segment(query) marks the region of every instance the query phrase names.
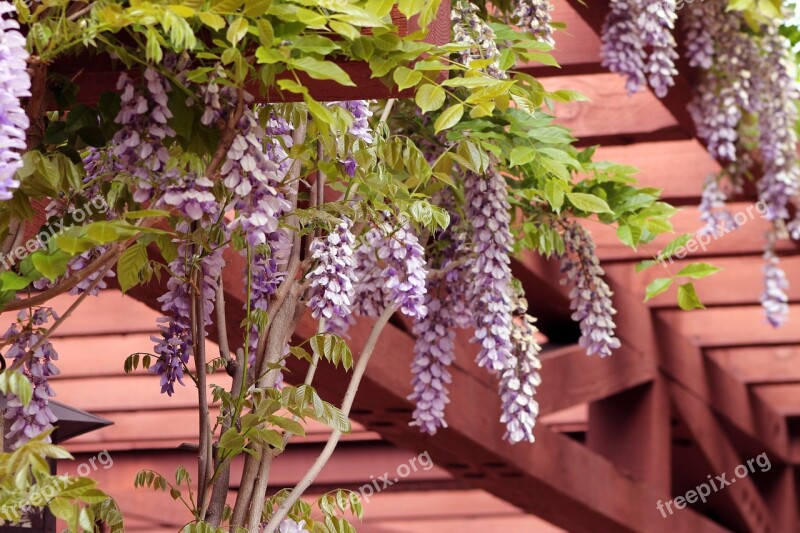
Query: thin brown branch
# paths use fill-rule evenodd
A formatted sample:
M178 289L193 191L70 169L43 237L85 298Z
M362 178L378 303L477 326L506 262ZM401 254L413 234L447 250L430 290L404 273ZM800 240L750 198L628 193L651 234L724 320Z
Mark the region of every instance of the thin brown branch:
M335 428L329 437L325 447L312 466L280 505L264 529L264 533L271 533L275 531L286 516L289 510L316 478L330 458L342 435L343 434ZM392 304L382 313L373 326L367 341L355 367L340 410L348 417L358 388L367 366L376 346L381 333L391 317L398 308L398 304ZM257 533L259 525L250 523L249 533Z

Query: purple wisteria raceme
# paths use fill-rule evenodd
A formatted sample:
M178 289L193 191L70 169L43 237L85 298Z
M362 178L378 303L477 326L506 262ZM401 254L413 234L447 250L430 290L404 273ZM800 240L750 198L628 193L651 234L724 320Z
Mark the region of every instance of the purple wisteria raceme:
M764 288L760 300L768 323L776 328L782 326L787 320L789 311L787 290L790 286L783 270L779 265L779 259L774 250L774 238L770 238L764 253L765 264L763 268L764 278Z
M420 244L417 237L406 224L390 232L389 225L384 225L383 230L386 236L377 251L378 258L383 260L387 265L382 274L391 300L398 304L401 312L410 317L423 317L427 312L424 302L426 291L427 268L424 249Z
M351 313L351 306L354 293L354 284L357 280L355 272L356 263L353 248L355 239L351 231L352 222L346 218L324 239L316 238L311 245L311 254L317 266L307 274L307 279L311 280L310 289L311 297L308 304L312 311L312 316L317 319L322 318L327 320L336 317L343 319Z
M758 97L757 109L758 113L759 146L762 158L763 176L758 182L759 197L767 204L766 218L770 220L787 219L789 215L787 207L800 188L800 164L797 153L797 134L795 128L798 119L797 104L798 94L796 78L796 68L788 39L779 34L776 26L770 26L762 38L764 54L756 68L756 75L752 85Z
M411 425L419 426L421 431L433 435L438 429L447 427L444 414L445 405L449 402L448 386L452 381L452 377L448 369L454 358L455 322L447 302L434 295L435 287L430 287L425 303L428 314L414 322L413 334L417 337L414 349L414 358L411 366L413 393L407 398L415 403Z
M452 5L451 16L453 31L452 42L457 45L464 46L465 50L459 51L457 61L468 68L473 60L490 60L491 62L487 67L478 69L495 78L504 79L508 76L499 66L500 53L496 43L496 35L492 29L478 14L480 10L477 6L468 0L458 0Z
M541 363L538 356L541 350L536 337L538 330L535 325L536 319L527 314L527 302L522 295L516 295L514 304L517 317L512 324L512 334L513 356L509 366L500 372L499 392L502 403L501 423L507 424L504 438L512 444L523 441L534 443L533 431L539 411L538 403L534 397L541 380L539 373Z
M572 315L572 319L580 324L581 334L579 345L587 350L587 355L611 356L613 350L620 347L620 341L614 334L616 326L612 316L616 313L611 298L612 292L603 278L604 272L595 253L595 246L588 232L578 222L570 222L563 235L566 250L561 259L561 272L567 274L562 284L571 283L573 287L570 292Z
M622 75L626 78L626 88L629 94L639 91L646 82L645 73L647 69L646 62L645 44L641 36L637 23L639 4L636 0L611 0L608 13L601 31L601 48L600 53L603 65L612 72Z
M7 408L4 418L10 421L9 431L5 436L11 444L12 448L17 448L32 438L51 428L57 420L49 405L49 398L56 396L49 383L49 378L60 373L54 362L59 356L48 339L38 347L31 358L20 368L31 383L33 391L32 398L28 405L24 406L16 396L10 394L7 398ZM26 310L19 311L17 323L11 325L1 338L11 344L4 356L12 364L27 354L40 340L45 331L42 327L50 317L56 320L57 316L51 308L37 308L31 317Z
M329 103L332 106L338 106L344 109L353 115L353 123L347 128L347 134L351 135L354 139L368 145L372 144L374 140L373 133L369 123L369 120L373 113L370 108L368 100L349 100ZM353 155L349 151L341 161L344 167L345 173L351 177L355 175L357 163Z
M143 202L152 198L154 191L161 192L164 187L164 181L175 177L178 171L174 169L166 169L171 155L164 144L166 138L175 136L175 132L167 123L172 114L168 107L168 94L171 89L169 82L154 69L146 68L144 74L146 90L138 89L130 78L124 73L120 76L116 88L120 93L121 107L114 121L122 126L115 134L112 141L112 154L122 170L132 175L137 180L133 198L136 202Z
M27 147L25 132L29 126L29 120L19 100L30 95L31 80L27 68L28 53L25 47L25 38L18 30L20 25L13 17L17 10L11 2L0 0L0 200L10 200L20 184L15 178L15 174L22 165L21 154Z
M208 178L191 173L174 173L165 184L163 194L156 206L165 206L177 208L181 214L190 220L197 221L207 215L213 217L220 212L219 204L212 191L213 183Z
M281 523L279 527L279 533L310 533L308 529L306 529L306 525L304 520L301 520L298 522L288 518L285 518Z
M553 8L552 4L547 0L514 0L511 6L513 11L511 16L517 26L521 29L533 35L536 39L549 44L554 44L553 33L551 12Z
M678 73L674 63L678 56L676 49L676 43L672 33L675 27L676 13L676 0L642 0L640 7L637 24L644 41L649 48L649 52L645 66L645 71L648 81L654 92L660 98L666 97L669 87L674 85L674 77Z
M154 351L160 357L150 371L161 376L161 392L171 396L174 392L175 380L182 384L182 364L188 363L193 352L191 313L191 292L196 285L201 293L196 296L201 300L202 312L198 318L198 322L205 336L205 327L212 323L211 316L216 295L216 283L225 264L222 245L201 256L194 251L195 245L183 242L178 248L178 255L169 265L171 276L167 283L168 292L158 299L166 316L159 319L160 336L150 337L156 343ZM190 229L188 224L184 222L178 225L177 231L184 232ZM197 283L192 283L191 277L197 275Z
M475 325L475 334L472 341L481 344L477 360L479 366L494 371L501 371L507 368L512 359L511 330L512 316L510 254L513 248L513 238L509 228L511 218L505 180L499 172L492 169L484 176L468 173L464 183L465 191L465 214L472 231L474 260L470 265L470 290L468 301L472 301L472 313Z
M732 214L726 207L727 194L722 189L716 176L712 174L707 177L704 184L703 191L699 208L700 213L700 217L705 226L698 232L702 235L707 235L717 237L739 227Z
M756 42L742 30L743 20L740 12L726 10L726 4L716 1L709 1L688 6L684 22L686 30L686 46L690 65L701 67L701 74L695 88L695 93L689 107L699 135L705 141L711 156L723 163L735 162L742 156L737 152L740 142L738 128L743 112L753 112L756 99L752 97L753 66L760 62Z

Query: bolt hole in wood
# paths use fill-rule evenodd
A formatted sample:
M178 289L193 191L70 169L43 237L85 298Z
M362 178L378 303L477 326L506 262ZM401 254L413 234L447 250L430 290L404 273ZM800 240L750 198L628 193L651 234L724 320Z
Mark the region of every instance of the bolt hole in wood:
M499 477L504 478L519 478L523 477L523 473L516 471L512 471L514 472L502 472L498 474Z
M493 469L499 469L507 467L506 463L502 462L485 462L480 465L484 468Z
M482 472L469 472L463 474L464 479L465 478L474 479L482 479L486 477L486 474Z
M391 415L392 414L409 415L413 413L413 410L409 408L403 407L397 407L393 408L387 408L384 412Z
M374 427L390 427L395 425L392 421L381 420L377 420L379 421L372 421L368 423L369 426Z

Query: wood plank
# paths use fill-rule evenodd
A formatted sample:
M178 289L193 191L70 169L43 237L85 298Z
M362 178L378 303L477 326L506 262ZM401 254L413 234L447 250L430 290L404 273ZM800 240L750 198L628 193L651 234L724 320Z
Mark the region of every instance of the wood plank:
M637 250L633 250L620 242L616 235L616 229L589 219L584 225L591 232L597 246L598 254L604 264L621 261L635 261L657 257L664 246L680 234L689 233L695 234L702 226L698 207L688 206L683 208L671 218L674 228L674 233L663 234L650 243L642 245ZM734 231L714 239L708 240L704 251L699 238L694 245L688 244L687 257L691 260L700 260L711 257L758 255L763 254L764 234L770 227L769 223L760 216L753 202L733 202L728 205L732 214L744 220L743 225ZM778 246L778 252L797 253L797 247L789 241L781 241Z
M723 416L745 435L785 460L788 456L788 433L785 419L776 413L760 399L752 397L746 386L724 371L718 364L703 357L700 347L689 341L690 337L684 338L684 330L679 327L668 326L662 321L653 321L651 312L643 306L641 296L630 293L624 279L620 283L614 276L607 276L607 280L614 293L613 299L617 312L617 333L623 344L657 358L659 368L709 405L713 411ZM537 280L542 284L550 283L552 287L562 291L561 300L568 298L568 288L551 282L559 277L557 261L549 261L531 253L521 253L517 259L530 273L530 280ZM695 314L675 311L690 322L694 320L695 325L707 324ZM536 285L525 285L526 291L535 294Z
M697 204L699 201L706 176L719 172L720 167L709 155L705 148L695 139L689 140L667 141L652 143L641 143L625 146L600 146L595 153L595 160L608 160L637 167L640 171L636 176L641 186L663 189L662 198L674 205Z
M800 343L800 329L793 325L792 317L797 317L800 312L800 305L794 304L789 306L790 321L782 327L774 328L766 322L761 306L754 305L731 307L720 307L694 311L690 313L676 310L661 310L657 312L659 318L676 331L680 331L697 345L705 348L751 346L789 345Z
M589 403L589 427L587 435L587 446L613 462L620 470L628 472L640 480L664 493L669 493L671 486L671 410L663 377L651 382L619 393L602 400Z
M564 104L558 102L555 106L556 122L571 129L574 136L580 138L606 136L619 137L623 143L625 135L653 133L676 126L675 119L663 105L650 93L640 93L629 97L624 90L624 80L615 74L598 74L594 75L559 76L550 77L540 80L548 91L567 89L578 91L587 97L589 101ZM636 140L636 136L631 136L628 144Z
M541 356L542 364L542 383L537 392L537 398L541 416L577 405L608 397L652 380L656 374L656 366L654 360L626 346L621 347L614 357L604 359L587 356L584 349L574 346L551 351L546 349Z
M370 429L376 429L388 440L405 449L429 452L434 461L475 486L489 490L501 497L560 526L575 531L596 531L598 527L607 531L641 530L652 523L652 502L659 498L650 489L622 475L607 461L567 438L553 433L543 426L537 428L536 454L530 446L510 446L502 440L503 429L497 421L500 411L499 399L495 391L467 374L454 371L451 403L448 410L449 427L432 438L407 428L408 415L411 409L406 398L411 389L408 376L413 341L407 334L390 325L384 331L371 364L361 385L352 416ZM237 324L241 313L240 287L241 257L233 256L224 270L226 291L232 291L226 298L228 318L231 324ZM322 367L314 384L323 396L331 402L341 397L345 382L341 374ZM719 530L717 526L693 513L685 513L679 519L683 527L694 531ZM368 333L366 324L361 323L351 330L352 345L357 355ZM310 337L316 330L316 323L305 316L297 332L300 338ZM137 297L151 303L161 289L152 286L134 291ZM597 477L587 483L585 473L590 471ZM234 336L232 342L235 347L238 341ZM300 375L299 369L289 375Z
M709 306L757 305L760 301L760 296L763 290L763 273L764 259L759 255L738 257L718 257L708 258L709 262L723 270L713 275L695 282L696 291L704 305ZM656 278L677 274L683 267L693 262L706 259L693 256L681 261L676 261L666 269L661 264L639 273L635 272L634 265L627 263L610 264L606 266L607 273L644 300L647 285ZM787 293L790 302L800 303L800 255L781 257L781 266L786 274L789 285ZM649 300L646 305L651 308L677 308L677 300L674 288ZM681 283L692 280L679 278ZM731 239L737 238L732 234Z
M742 463L739 454L727 438L724 431L706 404L674 382L670 382L669 388L672 399L695 440L702 450L704 455L716 472L727 473L727 479L732 482L725 489L725 495L731 497L735 504L731 509L749 531L775 531L770 511L749 475L749 469L741 478L735 470Z
M753 393L769 405L777 412L785 416L800 416L800 383L784 383L780 384L773 384L755 385L751 387Z
M717 349L705 350L706 356L713 360L740 381L747 384L772 384L796 382L800 381L800 347L793 346L760 347Z

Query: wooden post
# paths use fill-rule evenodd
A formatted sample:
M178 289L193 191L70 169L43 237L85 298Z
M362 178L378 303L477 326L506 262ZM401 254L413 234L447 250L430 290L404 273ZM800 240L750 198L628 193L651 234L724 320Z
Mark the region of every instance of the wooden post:
M619 470L626 471L665 495L670 494L671 448L671 409L663 379L658 375L654 381L591 403L589 407L589 427L587 437L587 444L589 448L610 460Z

